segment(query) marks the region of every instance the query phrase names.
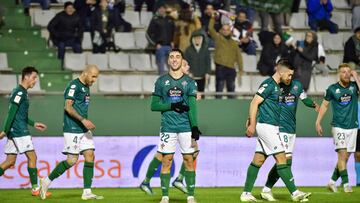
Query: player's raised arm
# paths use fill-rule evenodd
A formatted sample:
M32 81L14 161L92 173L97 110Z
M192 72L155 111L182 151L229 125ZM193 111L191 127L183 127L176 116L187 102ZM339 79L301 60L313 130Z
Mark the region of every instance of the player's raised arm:
M351 73L351 75L354 79L357 85L358 89L359 92L360 86L360 81L358 75L358 73L354 70L352 70Z
M247 126L246 135L247 137L251 137L253 136L255 132L256 122L256 118L258 110L258 106L265 100L260 95L256 94L251 102L249 112L249 117L247 122Z
M321 136L323 135L323 131L321 126L321 122L327 110L329 105L329 101L325 100L324 99L320 107L318 115L316 121L315 126L316 124L316 130L318 135Z
M95 125L89 120L83 117L73 108L74 100L68 99L66 99L65 104L65 108L64 108L67 113L72 117L79 121L89 130L95 129Z

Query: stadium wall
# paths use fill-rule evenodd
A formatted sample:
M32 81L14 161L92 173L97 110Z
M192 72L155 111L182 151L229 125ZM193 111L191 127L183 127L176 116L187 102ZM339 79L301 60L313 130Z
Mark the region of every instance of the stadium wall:
M107 96L93 95L91 99L89 117L96 125L95 135L104 136L157 136L160 124L160 112L150 112L150 99L127 98L112 96ZM250 100L246 99L223 100L208 99L199 101L198 105L199 111L199 122L200 128L204 135L211 136L244 136L245 128L245 120L247 119ZM48 125L48 129L44 134L31 129L33 135L62 136L63 110L63 95L30 96L30 117L35 120L44 122ZM297 132L298 136L316 136L315 125L316 114L315 110L305 107L302 103L298 105L297 122ZM8 97L0 97L0 123L1 127L7 112L8 104ZM326 136L330 136L330 124L331 112L328 112L323 121L323 126ZM317 102L321 103L321 98L317 98Z

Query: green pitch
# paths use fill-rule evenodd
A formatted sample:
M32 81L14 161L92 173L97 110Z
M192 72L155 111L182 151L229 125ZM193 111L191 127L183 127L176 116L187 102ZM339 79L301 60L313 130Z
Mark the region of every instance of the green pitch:
M82 189L53 189L49 190L54 194L51 197L43 201L36 197L32 197L29 190L19 189L15 190L0 190L0 203L6 203L10 202L15 203L28 203L41 202L58 203L67 202L71 203L80 202L86 202L80 199L82 191ZM160 188L155 188L156 195L152 196L146 196L143 192L136 188L131 188L119 189L109 188L107 189L92 189L95 194L103 195L105 199L101 200L91 200L87 202L112 203L158 203L160 200ZM242 190L242 188L196 188L196 195L198 203L240 203L239 197ZM309 202L316 203L332 203L360 202L360 187L354 187L354 193L350 194L346 194L341 191L336 194L328 192L325 188L303 187L305 188L299 188L304 191L313 193ZM290 202L290 196L285 188L275 188L273 191L274 197L281 201L277 202ZM171 188L170 191L170 203L186 203L186 196L175 189ZM260 188L255 188L253 193L256 198L259 198Z

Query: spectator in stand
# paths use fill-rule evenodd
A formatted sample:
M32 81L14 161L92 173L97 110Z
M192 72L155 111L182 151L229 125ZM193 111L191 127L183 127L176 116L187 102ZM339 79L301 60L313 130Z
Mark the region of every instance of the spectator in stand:
M333 9L333 4L332 6L331 0L308 0L307 2L307 6L308 22L311 29L312 30L316 32L319 30L329 30L331 34L332 33L337 33L338 31L338 25L331 21L331 13Z
M262 45L263 47L260 58L257 65L257 68L262 76L272 76L275 72L274 68L275 68L277 60L281 58L283 58L287 51L285 45L282 41L281 35L277 33L268 33L270 32L264 31L263 32L267 32L266 34L269 36L274 35L269 39L273 39L270 41L266 41L262 39L261 40L264 44ZM265 33L262 33L258 35L261 36Z
M245 11L240 11L235 22L233 32L233 39L237 41L239 45L239 46L246 54L251 55L256 55L256 43L252 38L253 32L253 28L251 23L247 20L247 16Z
M359 27L360 27L360 0L349 0L350 5L352 9L352 29L354 30Z
M209 79L211 70L211 59L210 52L208 49L208 45L207 34L201 29L193 32L191 39L191 44L186 50L184 54L185 59L187 60L190 67L190 74L197 84L198 90L200 93L204 93L206 83Z
M146 35L148 40L151 45L155 46L156 50L155 54L156 56L156 62L158 67L158 71L160 75L161 75L167 72L167 70L165 70L167 61L166 60L169 52L174 45L173 38L174 40L175 25L173 21L166 13L166 9L164 5L160 5L157 12L150 22Z
M207 4L204 11L203 10L203 14L200 19L202 27L206 32L208 36L209 40L209 47L214 47L214 43L209 34L208 30L209 22L211 18L213 13L215 12L214 7L212 4ZM215 23L214 27L216 31L219 31L221 28L221 24L219 20L220 19L215 19Z
M65 51L65 47L71 47L75 53L81 53L82 51L81 44L83 32L83 27L79 16L75 13L75 9L72 2L66 2L64 5L64 11L58 13L49 23L47 28L50 34L50 38L54 44L58 47L58 58L62 60L64 59Z
M281 13L272 13L264 11L260 11L258 12L259 14L261 27L261 31L268 31L269 29L269 21L271 17L274 27L274 31L277 33L282 33L282 18L283 14Z
M95 0L82 0L86 3L85 4L80 6L79 3L81 1L75 1L74 6L75 8L78 12L77 12L82 22L83 27L85 32L92 32L90 31L94 30L92 20L93 22L93 18L97 10L97 1ZM76 4L77 2L78 6L75 6Z
M115 32L131 32L132 28L131 24L125 21L121 16L117 8L110 4L109 4L107 0L100 0L99 8L96 8L95 12L92 13L91 20L91 26L92 28L91 33L93 44L93 53L105 53L107 49L112 49L116 52L120 50L115 46L113 36Z
M214 59L216 67L215 73L216 75L216 92L223 92L224 87L226 83L227 92L230 93L235 91L235 83L236 75L235 63L237 63L239 70L239 77L241 76L243 69L243 65L242 56L240 50L236 41L232 39L232 34L230 26L226 24L222 26L222 27L219 33L214 29L215 19L215 15L217 15L217 12L214 12L211 19L209 23L209 32L211 36L215 43L215 48ZM234 96L229 95L228 98L234 98ZM221 98L221 96L217 95L216 98Z
M357 27L354 32L354 35L349 38L346 42L344 48L344 53L343 62L346 63L347 63L353 68L359 69L360 67L360 27Z
M305 40L297 41L296 46L296 52L294 60L294 66L296 69L295 74L295 78L299 80L302 84L305 91L307 91L310 83L313 66L312 67L313 62L318 60L318 45L317 36L315 32L311 31L307 32L306 31Z
M256 12L255 10L249 7L247 7L243 6L238 3L236 3L236 5L235 12L238 13L242 11L246 13L247 19L251 24L253 24Z
M222 0L195 0L198 4L200 9L201 15L202 16L204 16L206 10L208 6L208 5L212 5L213 9L215 10L222 9L224 6L224 1Z
M24 9L24 14L28 16L29 14L30 3L40 3L42 9L44 10L48 10L50 7L50 0L22 0L23 5Z
M155 2L157 1L153 0L134 0L134 6L135 4L134 10L138 12L141 12L143 4L145 3L146 5L147 11L150 12L154 12L155 10Z
M178 20L175 21L175 28L176 26L175 33L175 37L174 44L175 42L175 47L178 47L181 51L185 52L185 49L190 46L190 39L194 31L199 29L201 28L201 24L200 20L193 12L189 4L183 4L183 7L179 14Z

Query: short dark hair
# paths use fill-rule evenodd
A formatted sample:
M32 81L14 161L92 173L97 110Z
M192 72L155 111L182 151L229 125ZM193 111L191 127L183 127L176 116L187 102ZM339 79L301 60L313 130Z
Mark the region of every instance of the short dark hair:
M177 52L181 54L182 58L184 58L184 54L183 53L180 49L176 48L175 48L171 50L170 49L169 56L171 52Z
M65 9L69 6L74 6L74 4L70 1L68 1L64 3L64 9Z
M38 75L38 71L35 67L31 66L26 66L28 67L23 68L22 73L22 80L24 80L25 76L30 75L34 72L36 72Z
M245 10L241 9L242 10L239 10L237 15L239 15L241 13L245 14L247 17L247 12Z
M282 66L287 68L291 70L295 70L294 66L293 66L287 58L281 58L277 61L276 66Z

